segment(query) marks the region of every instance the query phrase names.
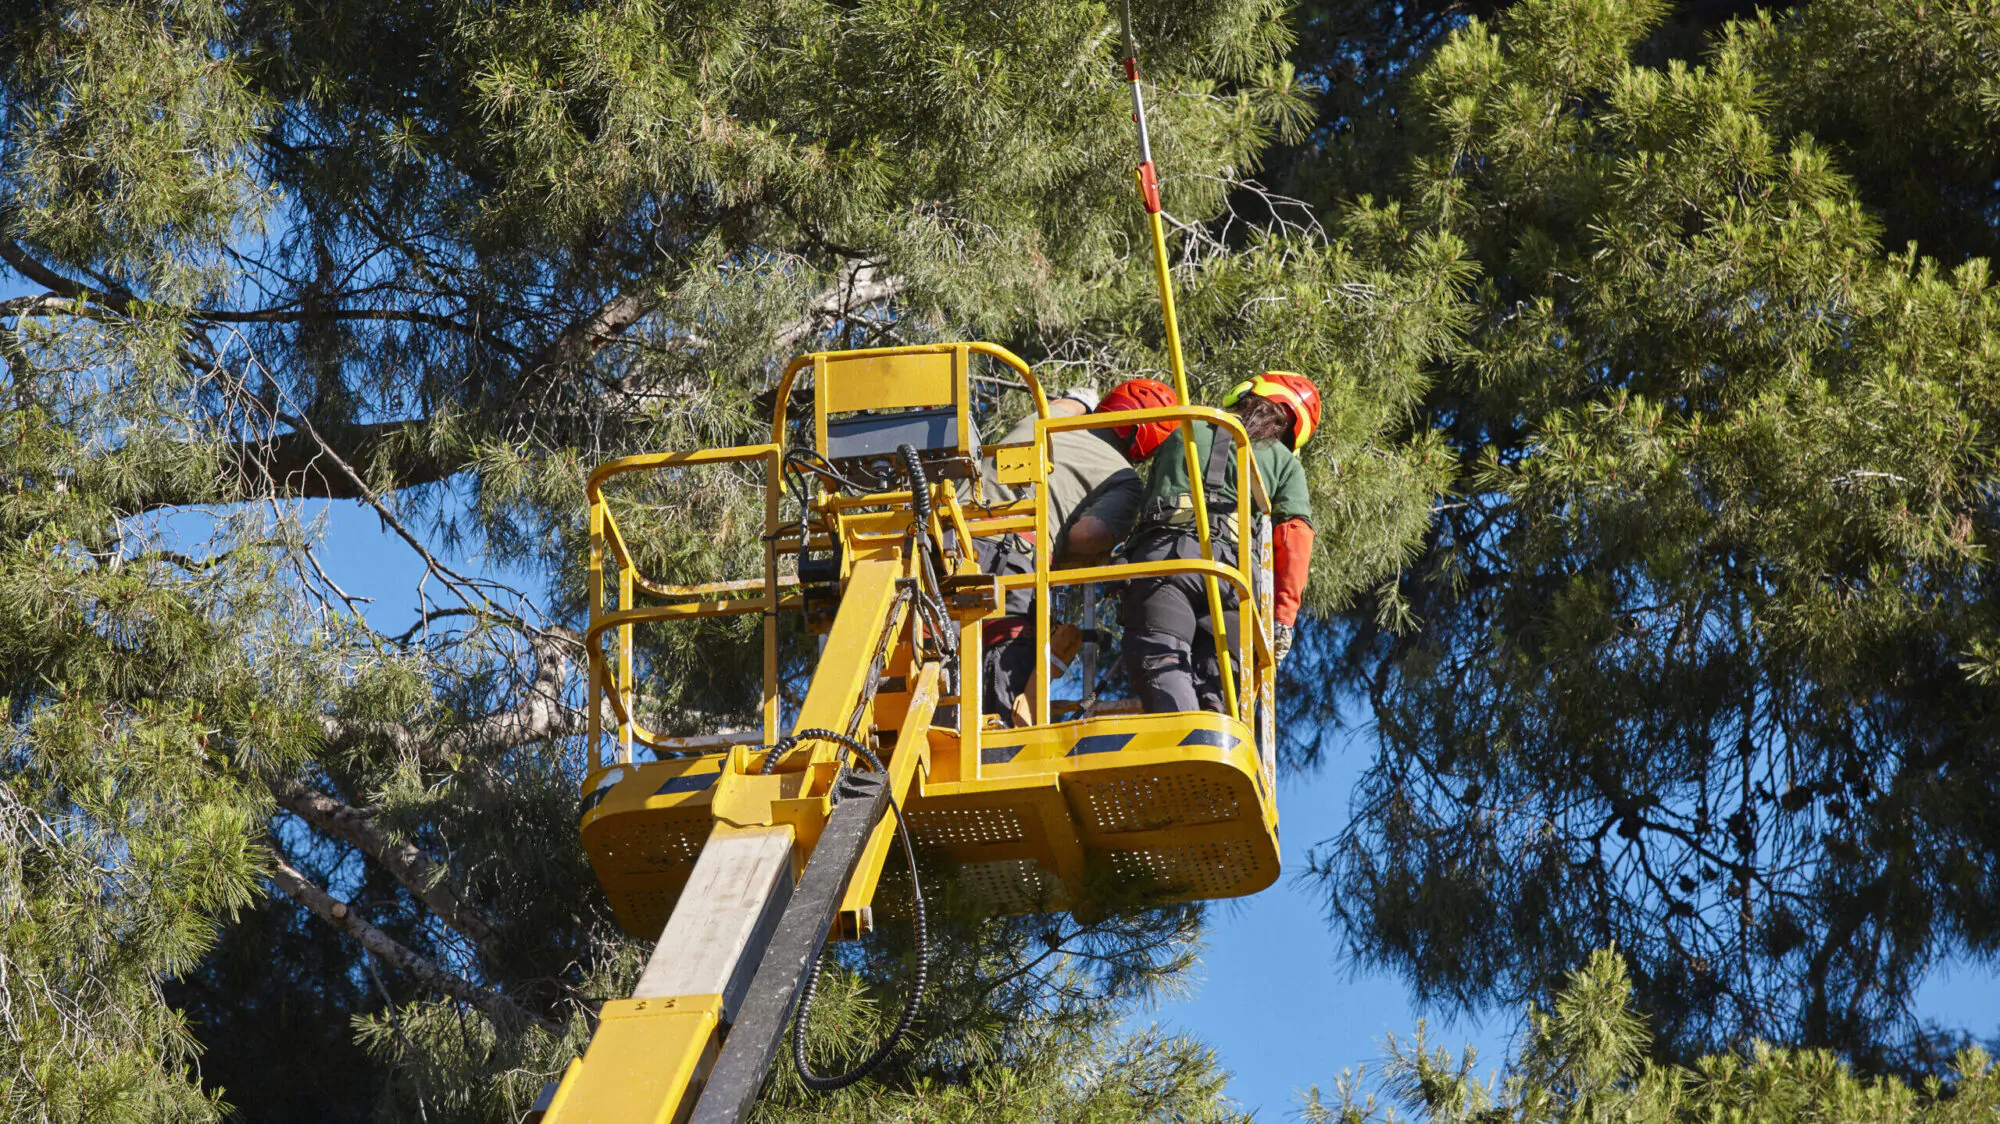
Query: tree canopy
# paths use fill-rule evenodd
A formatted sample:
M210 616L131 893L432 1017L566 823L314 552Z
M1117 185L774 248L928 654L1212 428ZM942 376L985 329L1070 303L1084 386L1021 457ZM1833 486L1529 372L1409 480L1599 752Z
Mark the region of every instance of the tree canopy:
M1560 973L1615 942L1664 1041L1681 1051L1776 1037L1841 1048L1877 1066L1939 1063L1904 1001L1929 967L1948 954L1983 959L1995 948L1991 630L1992 456L2000 303L1985 259L1961 257L1974 217L1957 211L1956 241L1884 250L1884 225L1922 226L1928 204L1908 195L1878 209L1832 147L1795 127L1833 28L1879 43L1936 43L1937 15L1827 3L1725 26L1697 60L1638 63L1666 11L1660 3L1528 3L1450 36L1410 81L1421 134L1401 199L1357 202L1346 219L1357 240L1455 239L1478 270L1466 329L1440 359L1414 428L1447 442L1456 469L1416 562L1348 622L1338 659L1368 691L1383 750L1357 797L1355 820L1315 868L1355 949L1448 1003L1543 996ZM1973 4L1948 17L1968 55L2000 31L1992 11ZM1972 59L1941 50L1923 56L1937 70L1973 69ZM1944 114L1929 125L1942 140L1965 126Z
M209 1119L230 1101L252 1117L514 1119L583 1044L598 1003L629 986L645 951L615 929L577 843L582 472L621 452L730 443L760 426L756 401L789 355L812 348L984 335L1090 375L1147 352L1130 249L1138 242L1114 16L1098 5L57 2L8 8L0 87L7 108L0 250L14 287L5 302L7 496L0 659L8 705L0 970L7 982L0 1111L16 1120ZM1200 912L1181 908L1084 923L950 915L935 943L951 964L898 1085L943 1115L1005 1098L1121 1115L1207 1106L1220 1082L1198 1045L1122 1031L1121 1013L1189 961ZM1138 12L1168 95L1155 107L1183 221L1215 217L1265 144L1301 129L1305 104L1281 56L1290 38L1277 4L1252 0ZM708 482L622 497L653 573L700 581L756 555L748 488ZM755 699L754 662L728 629L647 639L646 707L663 729L715 729ZM417 620L380 623L327 574L309 500L360 502L428 566ZM868 1008L910 953L887 944L856 954L850 1012ZM527 578L515 589L454 568L448 546Z
M1916 1088L1895 1079L1861 1079L1832 1051L1784 1048L1760 1041L1739 1052L1707 1057L1687 1066L1648 1060L1651 1034L1633 999L1633 985L1622 957L1601 949L1567 977L1547 1009L1529 1008L1524 1031L1502 1070L1480 1079L1476 1051L1457 1052L1435 1045L1420 1023L1412 1037L1387 1041L1380 1082L1371 1090L1365 1070L1345 1073L1330 1089L1308 1089L1300 1114L1308 1124L1390 1124L1406 1118L1449 1124L1497 1120L1542 1124L1622 1121L1658 1124L1754 1120L1777 1124L1829 1120L1866 1124L1953 1124L1988 1119L2000 1097L2000 1072L1984 1049L1963 1048L1939 1076Z

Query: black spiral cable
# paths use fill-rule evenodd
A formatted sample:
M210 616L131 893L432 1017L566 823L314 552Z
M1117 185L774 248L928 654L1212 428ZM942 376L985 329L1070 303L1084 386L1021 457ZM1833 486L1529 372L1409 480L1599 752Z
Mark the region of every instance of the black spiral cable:
M941 549L928 539L928 530L932 516L928 479L917 448L908 442L899 446L898 451L904 463L904 473L911 495L915 518L912 528L913 535L922 540L926 548L921 551L922 562L935 585L935 573L941 566Z
M944 659L948 678L952 680L951 689L956 691L957 653L957 633L948 625L949 611L941 596L939 575L943 570L942 550L938 543L929 541L927 533L932 514L928 479L918 451L913 444L904 443L897 449L904 463L906 480L911 492L915 518L913 534L925 538L928 549L919 550L919 560L926 580L918 595L917 606L931 632Z
M931 516L931 509L927 475L924 470L919 452L912 443L904 443L898 446L898 452L903 460L919 528L928 528Z
M774 773L777 765L782 757L795 747L799 740L799 734L782 738L771 746L759 771L759 775L767 776Z
M804 1086L818 1092L836 1091L854 1084L878 1067L886 1059L913 1024L928 983L927 921L916 859L899 802L891 791L890 804L896 816L898 837L909 867L914 913L913 921L915 966L909 995L897 1024L873 1052L847 1072L828 1077L813 1073L805 1055L806 1030L815 998L820 966L825 954L825 945L809 971L797 1007L793 1029L793 1061ZM811 728L795 732L779 744L811 740L830 740L845 746L864 758L876 773L887 775L880 760L862 741L824 728ZM767 761L766 772L779 754L776 746Z

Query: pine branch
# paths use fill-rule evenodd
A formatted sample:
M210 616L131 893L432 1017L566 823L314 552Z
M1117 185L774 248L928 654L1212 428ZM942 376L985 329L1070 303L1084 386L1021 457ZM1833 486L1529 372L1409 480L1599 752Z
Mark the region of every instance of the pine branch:
M442 482L478 467L469 441L436 446L423 419L361 423L301 418L288 431L243 440L226 447L220 460L232 479L224 494L265 489L275 496L368 501L376 488L350 466L387 469L378 490L395 491ZM333 309L308 313L281 307L243 311L214 308L193 309L190 322L214 324L295 322L319 316L336 320L408 322L476 337L521 357L518 366L528 383L545 382L592 360L605 346L618 341L653 309L654 301L643 293L626 290L569 324L544 346L530 354L475 327L436 313L388 308ZM843 270L838 282L808 304L807 313L776 333L775 350L787 353L799 340L867 306L893 298L906 286L901 277L877 277L873 263L855 262ZM1 316L59 307L63 299L94 304L112 313L129 314L137 298L123 291L101 292L60 274L27 254L16 242L0 238L0 259L26 278L50 290L49 295L17 298L0 307ZM163 479L132 506L133 513L214 501L215 495ZM187 353L183 357L198 368L209 366Z
M502 1025L531 1024L551 1033L560 1033L553 1022L531 1013L504 994L480 986L442 968L365 920L348 904L332 897L285 860L275 848L269 849L273 864L272 880L281 890L332 926L358 941L371 953L412 977L426 987L477 1008Z
M220 324L235 323L301 323L319 321L382 322L417 324L472 337L492 347L518 355L522 351L519 347L491 333L478 330L464 322L450 316L411 309L385 308L318 308L311 310L281 307L249 310L202 308L189 311L190 319Z
M376 422L316 421L302 411L300 417L272 418L286 423L291 431L244 439L226 447L220 461L231 476L223 492L257 491L253 481L278 497L373 501L375 492L397 491L441 482L478 467L471 439L437 445L427 419ZM620 293L588 315L572 322L546 345L520 360L525 382L547 382L591 360L605 346L615 341L651 310L652 301L635 293ZM130 298L98 296L27 257L13 244L0 239L0 259L57 294L80 300L88 296L118 311L129 307ZM437 314L387 309L358 309L329 313L333 319L404 320L476 336L519 355L521 349ZM217 496L162 480L133 506L134 512L212 502ZM214 323L280 321L296 318L281 311L242 313L203 308L191 318ZM48 298L39 298L17 309L0 311L2 315L48 306ZM365 478L354 466L387 470L377 483ZM186 353L183 357L199 368L209 366Z
M539 372L551 368L558 370L586 362L608 342L622 334L651 310L651 301L636 293L620 293L589 315L571 323L528 364L529 370Z
M497 935L497 925L484 911L463 901L444 883L444 871L413 843L393 840L375 821L374 816L296 780L267 778L265 782L278 804L322 832L350 843L371 857L429 907L445 923L483 948Z
M64 276L32 257L13 238L0 238L0 259L30 280L57 295L76 301L94 301L114 311L124 313L129 309L134 299L131 294L120 291L101 291Z
M439 482L475 467L476 459L469 447L436 448L425 438L426 421L397 421L365 424L325 423L310 432L294 431L259 440L239 442L224 455L224 463L235 467L240 480L263 476L277 496L348 500L367 500L368 490L357 475L339 470L338 463L390 466L389 488L405 489ZM147 497L147 509L198 502L196 498L159 493Z
M57 311L73 309L77 306L77 300L50 293L14 297L0 302L0 318L20 316L43 311Z
M424 737L407 724L381 721L355 722L328 715L321 717L322 730L330 741L342 743L369 735L386 739L400 753L411 756L427 767L441 768L466 759L484 762L511 748L582 732L585 723L583 713L563 703L562 693L570 662L570 650L582 640L573 630L555 627L528 640L536 655L536 673L513 708L492 713L438 737Z
M844 269L838 282L809 303L807 313L780 330L775 338L775 351L781 354L788 353L799 340L869 305L893 298L906 287L906 280L899 276L879 277L872 262L854 262Z
M549 637L531 637L529 642L537 657L536 673L513 708L489 715L447 736L440 745L443 758L472 757L486 759L506 749L583 732L584 713L563 703L562 692L570 662L569 645L580 645L581 637L568 629L554 628Z

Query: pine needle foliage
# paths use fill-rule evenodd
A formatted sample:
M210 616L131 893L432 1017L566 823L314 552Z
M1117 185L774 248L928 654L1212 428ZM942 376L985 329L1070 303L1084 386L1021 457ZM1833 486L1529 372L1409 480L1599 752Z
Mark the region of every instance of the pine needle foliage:
M163 450L138 427L123 448L90 450L41 409L29 405L0 417L0 581L0 693L9 717L0 748L0 1116L24 1122L219 1120L219 1105L188 1077L197 1046L182 1018L161 997L161 979L195 967L218 930L260 894L264 803L235 780L241 769L297 762L309 741L296 713L274 705L249 650L273 608L260 596L270 559L252 544L198 561L166 551L135 548L114 514L136 462L159 461Z
M1337 920L1365 961L1401 970L1423 998L1459 1005L1543 999L1598 946L1623 949L1660 1053L1678 1058L1767 1038L1841 1049L1866 1069L1934 1070L1949 1063L1951 1040L1914 1021L1904 1000L1931 966L1953 954L1988 961L1995 946L1992 724L1992 434L2000 363L2000 293L1983 258L1953 264L1881 244L1884 220L1826 143L1788 130L1844 25L1848 50L1919 18L1893 5L1873 17L1833 4L1727 24L1699 63L1638 61L1670 8L1642 0L1533 0L1450 36L1410 80L1416 153L1395 201L1356 200L1345 220L1389 244L1452 239L1475 270L1464 331L1437 369L1412 425L1447 447L1452 477L1418 559L1349 620L1341 655L1371 700L1382 749L1356 796L1354 821L1314 861ZM1923 35L1970 73L1996 18L1980 5L1956 5ZM1910 91L1906 71L1884 64L1860 83Z
M0 693L10 708L0 781L0 1117L29 1121L266 1119L514 1121L587 1041L599 1003L629 989L645 951L613 926L575 835L581 746L582 483L591 466L619 454L758 441L778 369L805 350L944 338L989 337L1085 382L1122 373L1119 356L1151 353L1149 306L1114 11L1101 4L378 0L52 0L0 12L0 254L10 286L0 294ZM871 1087L913 1118L970 1118L1007 1099L1093 1119L1220 1119L1222 1073L1198 1045L1124 1029L1122 1020L1186 970L1201 924L1198 910L1108 912L1096 925L954 914L937 933L952 962L921 1043ZM1268 143L1305 127L1282 5L1266 0L1137 5L1182 269ZM647 574L670 583L748 576L760 560L761 480L664 472L613 497ZM657 729L694 733L740 722L756 693L756 647L740 622L642 637L641 706ZM428 565L416 620L380 621L327 574L322 502L359 504ZM891 1011L908 954L891 935L843 960L837 1006ZM445 561L440 545L526 576L519 588L471 577ZM800 643L784 668L795 688L811 661ZM822 1112L780 1089L778 1111Z
M1894 1078L1862 1079L1830 1051L1786 1048L1759 1041L1736 1053L1707 1056L1685 1066L1650 1061L1650 1033L1633 1000L1633 985L1621 956L1601 949L1566 978L1549 1010L1530 1009L1521 1038L1502 1069L1481 1079L1475 1050L1458 1054L1431 1044L1422 1025L1410 1039L1391 1037L1379 1087L1371 1090L1365 1073L1347 1073L1330 1091L1312 1087L1304 1096L1299 1116L1310 1124L1394 1124L1398 1121L1428 1121L1434 1124L1707 1124L1756 1121L1771 1124L1952 1124L1988 1120L2000 1105L2000 1068L1983 1049L1964 1048L1951 1060L1946 1074L1913 1086Z

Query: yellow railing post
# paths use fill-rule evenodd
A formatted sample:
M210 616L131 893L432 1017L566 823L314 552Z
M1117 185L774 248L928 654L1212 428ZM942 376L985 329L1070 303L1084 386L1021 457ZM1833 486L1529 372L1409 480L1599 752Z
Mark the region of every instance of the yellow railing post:
M1251 475L1255 470L1252 463L1250 447L1247 442L1236 446L1237 474L1237 564L1247 580L1249 591L1239 597L1237 610L1238 624L1237 666L1245 669L1243 686L1237 693L1235 716L1248 723L1254 705L1255 691L1251 685L1258 673L1254 657L1255 646L1251 633L1255 617L1256 564L1253 556L1252 517L1256 492ZM1218 647L1222 646L1223 634L1217 634Z
M1049 493L1048 482L1052 448L1045 418L1038 426L1035 437L1036 497L1034 514L1035 524L1035 545L1032 553L1035 560L1034 641L1036 656L1036 670L1032 680L1034 696L1030 701L1032 724L1047 724L1052 720L1050 691L1053 675L1050 620L1049 575L1054 543L1049 526Z
M630 622L619 625L618 687L622 704L618 757L620 763L630 763L633 759L633 729L636 719L634 708L633 628ZM632 566L628 563L620 567L619 609L634 608L633 573Z
M603 672L601 652L594 643L587 646L587 707L586 776L602 763L602 699ZM603 500L592 497L588 511L590 541L587 586L589 614L593 620L602 613L603 573Z
M776 536L780 517L782 455L774 445L765 455L765 509L764 532L765 593L763 607L763 678L762 715L764 744L774 744L779 737L780 699L778 680L779 603Z

